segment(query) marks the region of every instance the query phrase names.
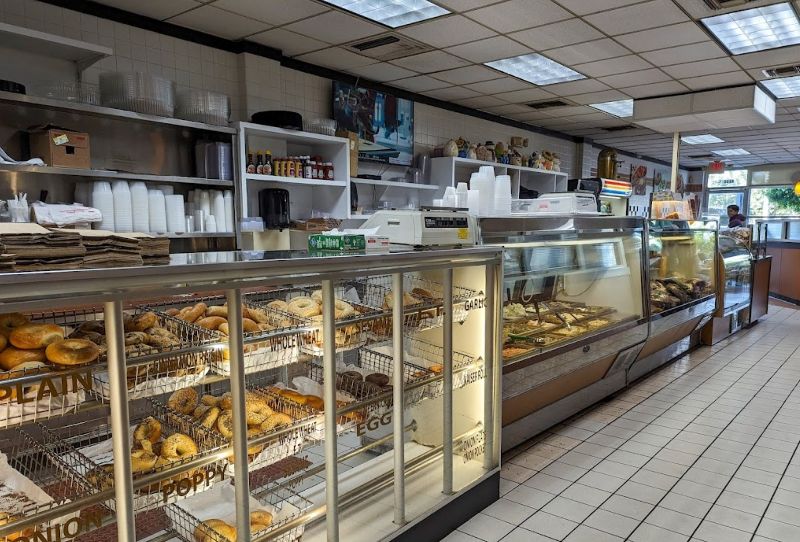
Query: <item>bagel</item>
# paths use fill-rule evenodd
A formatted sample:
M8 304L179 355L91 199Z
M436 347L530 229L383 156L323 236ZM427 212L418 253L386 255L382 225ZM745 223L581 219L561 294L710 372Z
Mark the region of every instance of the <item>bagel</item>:
M198 393L192 388L183 388L172 393L168 400L167 405L170 409L185 415L191 415L198 404Z
M200 402L201 404L211 406L217 406L221 399L212 395L206 394L201 397Z
M291 425L294 421L292 417L284 413L279 412L275 412L266 419L261 425L261 431L266 432L270 431L278 427L287 425Z
M403 297L403 307L408 306L420 304L421 300L411 294L407 292L404 292ZM384 300L384 308L389 309L393 308L394 298L394 292L390 292L385 295Z
M14 328L30 323L29 322L28 318L20 313L9 313L0 315L0 334L4 335L7 339L9 337Z
M197 542L236 542L237 538L236 528L221 520L217 519L209 519L200 523L193 533Z
M227 525L227 523L221 520L217 519L207 519L209 520L201 521L195 529L193 533L196 542L205 542L206 536L211 535L212 529L216 526L223 525Z
M187 435L180 433L175 433L166 438L162 443L161 452L162 457L169 460L176 459L180 459L198 454L198 449L197 445L193 439Z
M8 344L8 340L4 335L0 335L0 351L1 351L6 348L6 347Z
M160 422L151 416L144 419L136 428L133 435L134 440L139 441L147 440L151 443L156 443L161 439L162 431L162 427Z
M158 321L157 315L153 311L143 312L132 317L128 324L125 327L126 331L137 331L142 332L157 325Z
M200 424L209 429L214 427L222 411L219 407L214 406L212 407L207 407L208 409L201 417Z
M67 339L59 342L53 343L47 346L45 353L47 360L58 365L71 366L82 365L93 362L100 356L100 348L94 343L88 340L82 339Z
M226 319L228 318L228 310L227 306L211 306L206 309L205 314L206 317L214 317L212 316L222 317Z
M273 514L265 510L258 510L250 512L250 520L251 524L259 524L264 526L264 528L270 526L273 521Z
M202 303L198 303L192 307L188 307L182 318L186 321L192 323L194 322L203 316L208 308L206 304L201 302Z
M200 403L194 410L192 414L193 418L198 419L202 418L209 409L213 407Z
M199 326L211 330L216 330L223 324L227 323L226 319L220 316L211 316L209 317L205 317L198 320L194 323Z
M267 403L267 402L260 398L246 398L246 407L247 425L260 425L274 412Z
M91 332L102 334L105 334L105 326L103 321L95 320L87 320L89 321L82 322L78 328L78 331L86 333Z
M34 350L23 350L10 346L1 352L0 352L0 368L1 368L9 372L19 365L26 362L43 362L47 360L44 349Z
M34 537L35 529L34 527L25 527L19 531L5 535L3 539L4 542L28 541L30 539ZM0 512L0 526L22 519L23 515L18 515L5 512Z
M163 312L169 316L175 317L176 316L180 313L180 309L176 308L171 308L166 310Z
M271 309L280 311L284 311L284 312L288 310L288 305L285 301L281 300L273 300L267 304L267 307Z
M264 324L268 323L269 319L266 312L263 309L252 307L247 310L247 316L258 324Z
M114 469L112 464L105 464L87 471L85 475L86 481L91 485L102 490L113 488L113 473Z
M124 336L124 342L125 346L132 346L138 344L143 344L147 343L148 334L140 331L135 331L133 332L126 332Z
M420 287L412 288L411 294L416 297L421 298L436 299L434 293L429 290Z
M306 405L315 410L322 411L324 410L324 402L322 398L314 395L306 395Z
M150 451L143 449L132 450L131 455L131 468L133 472L141 472L150 470L155 467L158 457Z
M335 299L335 318L337 320L351 317L355 315L355 310L351 304L339 299Z
M229 325L227 321L224 323L220 324L219 328L216 330L218 331L224 335L229 337Z
M301 296L293 298L288 304L287 309L290 312L304 318L309 318L320 314L320 306L310 297Z
M50 344L64 339L64 330L60 326L53 324L34 324L30 323L13 328L7 340L15 347L23 349L37 349L44 348Z
M257 322L248 318L243 318L242 322L242 326L243 332L248 333L256 333L260 331L260 329Z
M229 440L233 438L233 420L232 411L226 410L219 415L216 421L216 425L217 429L222 436Z
M218 406L224 410L232 410L232 396L230 392L225 392L220 398Z
M311 294L311 298L319 305L321 306L323 303L322 289L317 289Z

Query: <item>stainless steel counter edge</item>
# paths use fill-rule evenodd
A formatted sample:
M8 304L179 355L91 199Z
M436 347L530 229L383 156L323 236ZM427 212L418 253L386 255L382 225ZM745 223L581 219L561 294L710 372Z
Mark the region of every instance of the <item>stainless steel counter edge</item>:
M5 273L0 273L0 310L8 311L94 303L113 299L128 300L144 296L173 295L186 292L200 292L232 287L244 288L273 284L321 281L325 278L345 278L367 273L375 274L429 270L447 266L460 267L501 261L502 249L494 247L470 247L457 249L410 250L387 252L347 254L315 255L302 252L255 253L241 252L222 252L213 254L239 260L220 263L178 263L182 258L201 259L204 253L172 256L172 263L158 266Z

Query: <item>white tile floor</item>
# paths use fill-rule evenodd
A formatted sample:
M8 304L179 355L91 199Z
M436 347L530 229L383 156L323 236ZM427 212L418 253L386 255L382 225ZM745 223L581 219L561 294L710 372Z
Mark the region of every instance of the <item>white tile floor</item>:
M652 374L611 399L597 405L504 455L501 476L501 498L443 540L450 542L550 542L554 540L572 542L680 542L689 541L722 542L800 542L800 324L800 311L773 305L768 317L752 328L739 333L714 347L703 347Z

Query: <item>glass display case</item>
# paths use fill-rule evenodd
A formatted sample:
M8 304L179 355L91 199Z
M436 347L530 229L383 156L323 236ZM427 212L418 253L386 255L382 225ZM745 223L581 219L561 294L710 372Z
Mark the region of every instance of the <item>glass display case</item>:
M41 357L40 345L18 343L0 353L0 490L4 504L0 540L153 540L223 542L238 540L320 541L437 540L496 500L499 492L500 394L499 334L501 257L499 249L477 248L324 256L301 253L209 253L173 256L170 266L5 274L0 279L2 337L15 326L29 323L58 336L54 353Z
M725 315L729 313L746 307L750 304L752 281L752 254L749 239L738 235L730 235L725 230L721 230L718 237L719 251L719 261L720 265L718 291L720 315Z
M648 232L649 310L654 324L650 334L658 333L662 329L675 324L677 319L693 317L699 312L713 312L716 305L715 296L715 277L717 253L717 232L716 221L653 220L649 222ZM666 324L658 323L659 320L674 314L681 314L680 318L673 318Z

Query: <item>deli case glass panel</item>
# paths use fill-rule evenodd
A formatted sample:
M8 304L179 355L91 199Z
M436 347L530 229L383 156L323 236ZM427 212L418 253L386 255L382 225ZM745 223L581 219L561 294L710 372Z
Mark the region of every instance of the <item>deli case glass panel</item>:
M503 358L506 366L560 351L583 340L590 340L627 324L639 323L646 315L642 289L644 222L639 219L555 217L551 218L487 219L481 221L481 231L484 244L502 244L504 248L503 315Z
M651 315L665 316L676 312L714 296L715 292L715 260L717 252L717 224L713 221L652 220L648 226L648 251L650 307Z
M720 279L724 282L720 286L721 297L720 301L722 309L726 311L737 310L744 307L750 303L752 278L752 256L749 244L740 237L728 234L720 230L719 241L719 254L721 266L720 273Z

